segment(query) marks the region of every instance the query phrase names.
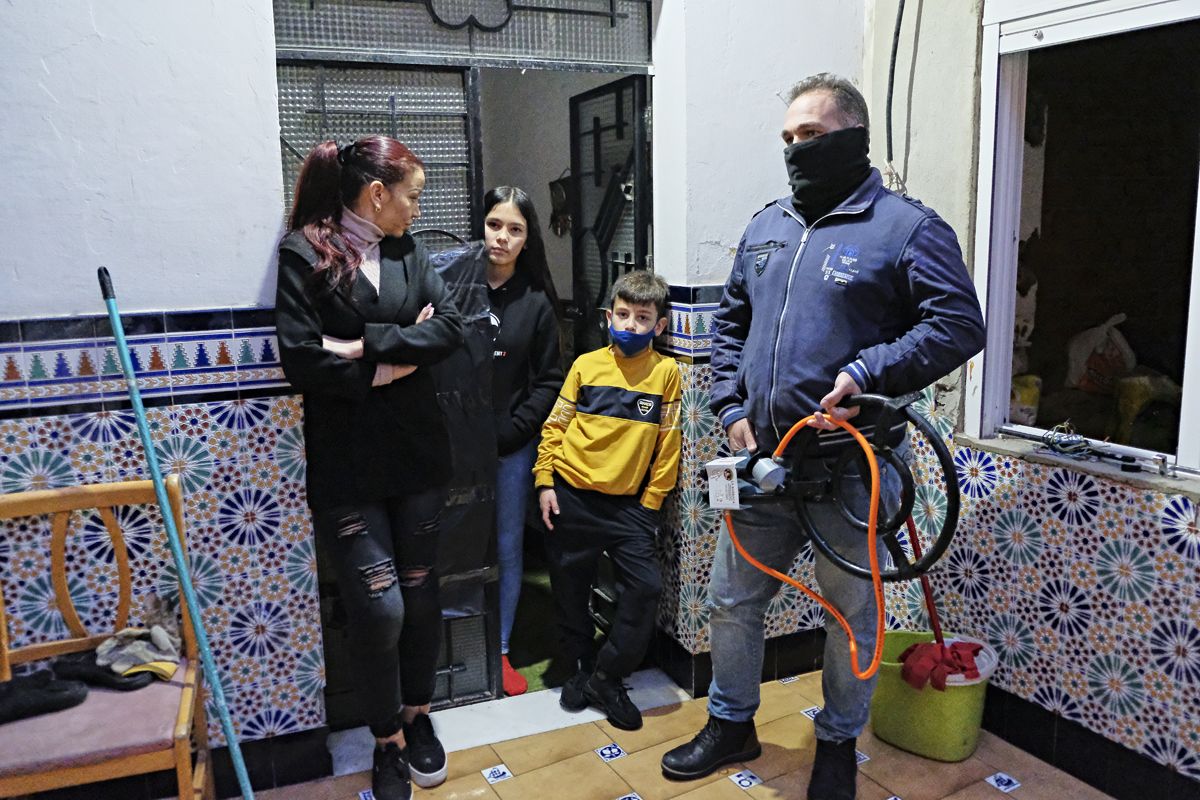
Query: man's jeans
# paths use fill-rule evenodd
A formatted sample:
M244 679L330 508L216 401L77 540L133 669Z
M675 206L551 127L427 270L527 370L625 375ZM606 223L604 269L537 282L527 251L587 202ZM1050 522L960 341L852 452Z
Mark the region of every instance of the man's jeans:
M764 611L782 584L745 561L736 551L725 527L721 529L709 591L713 679L710 684L708 710L713 717L737 722L752 720L759 705L764 647ZM818 739L839 742L858 736L867 721L875 679L860 681L851 670L847 636L836 620L827 612L823 677L824 710L814 719ZM744 548L764 564L785 573L808 538L800 526L793 501L762 502L732 513L735 531ZM860 670L868 667L875 643L876 605L871 582L842 571L814 548L816 575L820 593L838 608L856 634ZM816 528L840 554L863 566L869 565L867 534L848 523L831 499L809 504L807 508ZM868 519L869 493L856 473L853 461L842 484L843 496L859 519ZM886 469L881 460L882 484L880 519L884 519L898 507L899 480L894 470ZM805 472L815 477L825 474L836 459L806 461ZM891 563L880 541L880 566L886 569ZM898 448L907 461L907 445Z

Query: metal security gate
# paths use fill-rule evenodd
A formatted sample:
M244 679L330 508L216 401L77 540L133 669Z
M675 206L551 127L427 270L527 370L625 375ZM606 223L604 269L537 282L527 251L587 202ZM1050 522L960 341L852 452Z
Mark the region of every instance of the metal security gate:
M421 0L274 0L276 47L280 56L327 59L332 51L357 59L397 63L444 63L450 58L463 65L488 66L538 66L533 62L553 60L560 69L575 64L589 69L598 64L644 68L650 61L652 0Z
M427 190L422 194L420 228L438 228L470 239L481 199L476 197L478 158L478 115L467 112L476 83L473 69L411 69L281 62L277 68L284 184L286 208L290 210L296 178L304 157L317 142L333 138L341 145L371 134L391 135L408 145L425 164Z
M573 213L573 269L574 301L580 315L576 328L576 353L584 353L608 342L604 330L604 312L612 284L623 272L650 267L648 256L651 213L648 114L645 76L633 75L571 98L571 169L575 182L576 207Z

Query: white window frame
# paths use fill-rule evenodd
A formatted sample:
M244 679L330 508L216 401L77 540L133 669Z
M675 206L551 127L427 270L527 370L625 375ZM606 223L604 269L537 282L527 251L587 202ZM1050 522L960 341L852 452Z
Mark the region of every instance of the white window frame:
M1041 434L1040 429L1008 424L1022 167L1026 80L1029 50L1200 18L1200 0L987 0L983 17L979 158L977 196L974 281L988 324L986 349L968 363L964 400L964 433L979 438L992 438L1003 432L1027 437ZM1194 241L1181 408L1200 411L1200 205ZM1200 471L1200 413L1182 413L1176 454L1160 454L1136 448L1107 444L1109 450L1158 462L1164 466L1190 472Z

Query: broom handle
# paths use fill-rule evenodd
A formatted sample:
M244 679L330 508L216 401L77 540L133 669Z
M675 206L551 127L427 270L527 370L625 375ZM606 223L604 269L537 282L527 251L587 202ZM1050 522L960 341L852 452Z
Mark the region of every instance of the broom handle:
M126 382L135 414L140 437L167 532L167 542L171 552L182 591L193 626L206 680L216 707L231 759L244 800L253 800L254 796L231 719L202 618L201 611L182 549L179 536L152 441L116 301L111 278L104 266L98 268L98 275Z
M921 574L920 579L927 608L929 613L931 625L937 644L944 647L944 639L934 601L930 582L926 574ZM911 514L906 520L906 524L916 559L921 559L922 552L918 533Z

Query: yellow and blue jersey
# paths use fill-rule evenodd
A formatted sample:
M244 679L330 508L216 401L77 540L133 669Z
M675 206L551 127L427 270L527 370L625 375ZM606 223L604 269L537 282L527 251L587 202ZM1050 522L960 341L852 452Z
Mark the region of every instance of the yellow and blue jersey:
M534 472L536 487L553 487L555 472L572 487L615 495L633 495L641 491L640 504L657 511L676 482L680 455L680 377L676 361L649 348L629 359L615 354L610 346L579 356L571 368L549 417L544 424Z

